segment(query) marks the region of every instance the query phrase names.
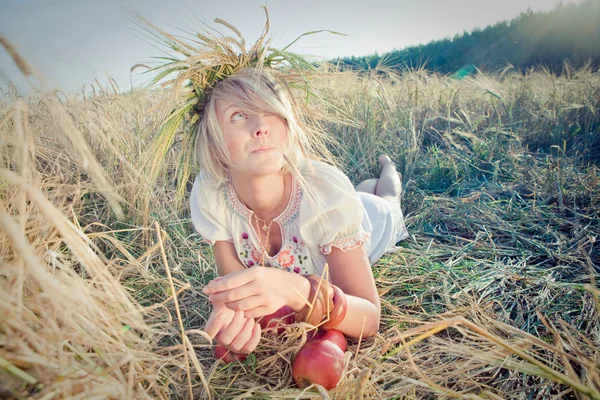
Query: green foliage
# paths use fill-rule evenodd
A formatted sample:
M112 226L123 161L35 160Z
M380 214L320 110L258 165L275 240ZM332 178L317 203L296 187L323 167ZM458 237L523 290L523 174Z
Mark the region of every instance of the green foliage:
M534 12L530 10L509 21L503 21L482 30L476 29L469 33L458 34L453 37L393 51L382 56L374 55L363 57L353 57L336 60L340 65L366 70L372 69L381 63L398 70L423 68L447 74L459 79L475 73L475 68L487 70L502 70L508 65L520 71L536 67L543 66L554 73L560 73L566 70L565 62L578 68L588 64L595 68L600 67L600 25L597 20L600 13L600 0L585 0L578 4L559 4L554 10L547 12Z

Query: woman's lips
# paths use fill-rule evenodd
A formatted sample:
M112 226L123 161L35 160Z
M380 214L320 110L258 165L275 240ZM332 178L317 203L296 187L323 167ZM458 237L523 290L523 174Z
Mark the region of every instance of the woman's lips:
M251 152L254 153L262 153L269 152L274 150L274 148L270 147L262 147L258 149L257 149Z

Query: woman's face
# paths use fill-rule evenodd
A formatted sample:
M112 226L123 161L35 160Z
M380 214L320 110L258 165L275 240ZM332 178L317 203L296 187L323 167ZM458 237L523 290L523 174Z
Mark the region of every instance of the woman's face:
M283 154L287 154L287 124L281 116L248 110L229 100L218 100L217 105L217 114L222 127L232 163L233 163L232 172L253 176L262 176L279 172L284 164Z

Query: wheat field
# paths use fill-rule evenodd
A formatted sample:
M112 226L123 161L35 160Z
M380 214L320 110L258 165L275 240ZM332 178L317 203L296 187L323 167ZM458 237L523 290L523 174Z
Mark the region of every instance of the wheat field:
M311 82L314 91L332 107L314 103L332 116L321 125L341 144L333 149L343 169L354 183L378 175L376 157L385 151L397 164L404 181L403 206L410 238L400 243L400 251L382 258L373 268L383 308L380 333L371 339L350 341L341 385L328 393L321 388L296 389L291 378L291 361L306 339L305 326L291 325L282 336L268 330L255 353L243 363L226 366L215 361L202 329L211 308L200 288L216 274L210 250L192 228L186 200L177 197L180 135L157 168L159 177L154 183L144 174L145 153L159 122L169 110L166 94L157 89L121 91L115 86L82 90L71 97L59 92L34 94L25 99L9 87L0 96L0 316L0 397L41 399L328 398L348 399L455 398L512 399L583 398L600 399L600 170L600 72L568 69L560 77L543 70L482 72L461 81L423 71L393 72L382 68L365 74L329 69L322 80Z

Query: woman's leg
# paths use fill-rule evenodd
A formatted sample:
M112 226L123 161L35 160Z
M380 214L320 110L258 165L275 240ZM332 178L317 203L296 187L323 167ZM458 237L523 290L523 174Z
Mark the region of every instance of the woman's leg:
M396 201L400 201L402 189L401 176L396 170L395 164L392 161L387 155L381 155L378 160L382 168L380 176L375 189L375 194L380 197L389 197Z
M387 155L381 155L379 158L379 162L382 167L382 171L379 179L370 179L360 182L355 188L356 191L364 192L376 195L380 197L389 197L399 201L401 196L402 186L401 179L402 175L396 171L395 165Z
M379 179L369 179L359 183L355 188L356 191L365 192L371 194L375 194L375 192Z

